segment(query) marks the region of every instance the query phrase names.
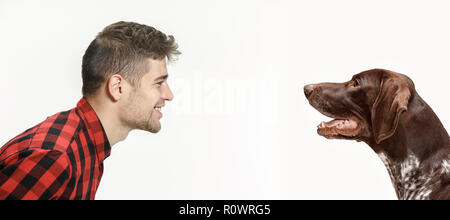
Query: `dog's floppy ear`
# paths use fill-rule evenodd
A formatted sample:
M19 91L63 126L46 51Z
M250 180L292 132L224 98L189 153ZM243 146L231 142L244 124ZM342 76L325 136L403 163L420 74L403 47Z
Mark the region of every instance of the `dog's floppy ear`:
M402 77L396 74L383 74L380 85L380 90L371 110L371 118L374 137L377 144L390 137L395 133L400 119L400 115L407 110L407 108L411 92L409 88L409 83Z

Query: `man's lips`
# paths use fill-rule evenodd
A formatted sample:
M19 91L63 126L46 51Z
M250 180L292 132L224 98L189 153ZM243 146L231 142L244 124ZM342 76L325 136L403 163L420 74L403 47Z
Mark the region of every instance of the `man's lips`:
M162 117L162 113L161 110L163 106L164 108L164 105L156 105L154 108L154 110L159 113L160 113L161 118Z

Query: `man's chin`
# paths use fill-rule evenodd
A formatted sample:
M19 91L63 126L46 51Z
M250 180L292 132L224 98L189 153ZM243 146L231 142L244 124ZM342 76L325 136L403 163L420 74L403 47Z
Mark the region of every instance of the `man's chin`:
M152 133L157 133L161 130L161 126L159 121L157 122L156 122L152 125L153 124L149 125L149 129L145 129L148 131Z
M157 123L149 124L151 123L147 124L137 124L135 128L135 129L140 130L141 130L153 133L157 133L161 130L161 126L159 122L155 122Z
M157 127L159 128L149 130L149 132L154 133L158 133L161 129L161 127Z

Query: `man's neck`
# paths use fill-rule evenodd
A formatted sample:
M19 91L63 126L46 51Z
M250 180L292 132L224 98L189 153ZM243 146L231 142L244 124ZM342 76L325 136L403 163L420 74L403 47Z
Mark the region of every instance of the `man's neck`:
M86 97L87 102L91 105L98 117L106 133L106 135L111 146L111 147L117 143L125 139L128 135L128 134L132 129L125 126L121 124L117 118L117 114L115 106L108 100L104 100L100 98L92 97Z

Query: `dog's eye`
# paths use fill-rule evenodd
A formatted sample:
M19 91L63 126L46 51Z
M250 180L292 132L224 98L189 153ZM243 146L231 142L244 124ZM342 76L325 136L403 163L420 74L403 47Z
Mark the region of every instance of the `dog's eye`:
M359 87L360 85L360 83L358 79L354 79L352 85L354 87Z

